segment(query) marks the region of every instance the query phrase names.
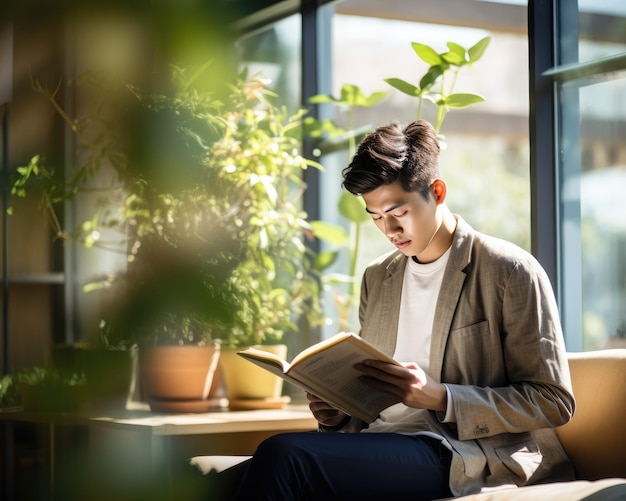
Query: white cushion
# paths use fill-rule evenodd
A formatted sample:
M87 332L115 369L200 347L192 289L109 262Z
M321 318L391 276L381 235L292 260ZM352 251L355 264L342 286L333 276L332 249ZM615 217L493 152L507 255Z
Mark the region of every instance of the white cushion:
M214 455L212 456L197 456L190 459L190 464L198 468L203 474L207 474L212 471L219 472L236 465L252 457L250 456L224 456Z

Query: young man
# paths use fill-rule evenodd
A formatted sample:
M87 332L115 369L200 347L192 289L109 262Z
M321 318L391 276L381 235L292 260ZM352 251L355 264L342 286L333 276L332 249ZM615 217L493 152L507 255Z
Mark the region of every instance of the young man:
M363 198L374 223L397 249L370 265L364 273L359 314L362 336L402 363L403 368L372 360L357 366L372 387L382 388L396 396L399 403L387 409L368 427L312 395L308 395L310 409L320 424L320 433L293 433L274 436L262 443L251 460L240 467L243 474L235 499L262 500L431 499L474 493L491 488L573 479L573 470L552 428L566 423L574 412L574 401L556 302L547 276L534 257L514 245L476 232L445 205L447 189L438 169L439 146L435 131L426 121L417 121L405 126L395 122L377 129L364 139L350 165L343 171L345 189Z

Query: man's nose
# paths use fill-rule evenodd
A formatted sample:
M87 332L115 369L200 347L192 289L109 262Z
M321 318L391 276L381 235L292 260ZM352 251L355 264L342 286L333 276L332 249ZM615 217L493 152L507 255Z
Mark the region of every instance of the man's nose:
M385 233L388 238L391 238L401 233L402 231L401 227L398 223L394 218L390 218L385 220Z

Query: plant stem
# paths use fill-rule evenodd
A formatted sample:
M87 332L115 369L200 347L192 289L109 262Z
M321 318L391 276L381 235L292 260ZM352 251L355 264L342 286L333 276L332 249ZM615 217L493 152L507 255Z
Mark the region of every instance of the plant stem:
M350 285L350 296L353 298L359 297L357 295L358 289L357 291L356 271L358 256L358 250L360 245L361 233L361 224L356 222L351 223L353 236L352 248L350 250L350 275L353 279Z

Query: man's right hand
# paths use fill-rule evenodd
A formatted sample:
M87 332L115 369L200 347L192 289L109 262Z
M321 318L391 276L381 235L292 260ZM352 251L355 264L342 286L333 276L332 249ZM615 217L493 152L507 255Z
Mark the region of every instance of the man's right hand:
M309 402L309 407L316 420L322 425L330 427L336 426L346 419L347 414L333 407L329 404L313 394L307 392L307 398Z

